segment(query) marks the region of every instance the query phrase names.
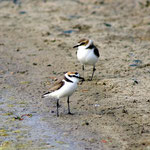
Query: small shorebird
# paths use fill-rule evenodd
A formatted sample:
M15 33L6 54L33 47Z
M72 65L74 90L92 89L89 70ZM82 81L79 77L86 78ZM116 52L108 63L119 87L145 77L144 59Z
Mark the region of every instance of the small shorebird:
M93 76L96 69L95 66L96 62L97 62L100 55L99 56L99 52L98 50L93 43L93 41L89 39L90 40L86 39L82 39L78 42L79 43L72 48L74 48L78 47L77 54L77 58L80 62L82 65L82 69L84 74L84 65L91 65L93 66L93 70L91 78L92 81L93 77Z
M56 82L50 90L50 91L46 93L43 96L42 94L42 98L48 97L52 97L56 98L57 102L57 118L59 115L59 110L58 112L59 104L59 99L63 97L67 97L68 109L68 114L71 114L70 110L69 99L69 98L73 93L76 89L77 88L77 84L81 78L82 81L84 81L84 78L80 77L79 73L75 72L67 72L64 76L64 78L60 81Z

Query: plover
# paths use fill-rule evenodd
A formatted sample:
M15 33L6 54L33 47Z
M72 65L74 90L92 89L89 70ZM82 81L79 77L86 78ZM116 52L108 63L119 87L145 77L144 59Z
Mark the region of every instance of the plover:
M98 50L93 43L93 41L89 39L90 40L86 39L82 39L78 42L79 43L72 48L74 48L78 47L77 54L77 58L80 62L82 65L82 69L84 74L84 69L85 67L83 66L87 65L91 65L93 66L93 70L91 78L92 81L93 77L93 76L96 69L95 66L96 62L97 62L100 55Z
M59 99L63 97L67 97L68 109L68 114L71 114L70 110L69 99L69 98L73 93L76 90L77 86L77 82L78 84L79 80L82 80L83 83L84 79L85 78L80 77L79 73L75 72L67 72L64 76L64 78L60 81L56 82L50 90L50 91L42 95L42 98L48 97L52 97L56 99L57 101L57 116L59 116L59 109L58 111L59 105Z

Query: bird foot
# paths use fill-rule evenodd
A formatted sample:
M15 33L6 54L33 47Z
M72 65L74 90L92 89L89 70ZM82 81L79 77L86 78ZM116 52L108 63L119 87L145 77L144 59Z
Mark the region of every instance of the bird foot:
M69 112L67 113L70 115L75 115L73 113Z

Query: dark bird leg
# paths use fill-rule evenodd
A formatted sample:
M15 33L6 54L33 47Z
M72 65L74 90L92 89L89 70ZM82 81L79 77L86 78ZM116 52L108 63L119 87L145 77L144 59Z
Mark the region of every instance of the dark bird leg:
M83 64L82 66L83 76L84 79L84 72L85 68Z
M59 117L59 109L58 111L59 105L59 99L57 99L57 117Z
M91 81L92 81L94 74L95 70L96 72L95 64L93 67L92 77L91 75Z
M69 99L69 95L67 99L68 107L68 114L69 114L73 115L72 114L70 111Z

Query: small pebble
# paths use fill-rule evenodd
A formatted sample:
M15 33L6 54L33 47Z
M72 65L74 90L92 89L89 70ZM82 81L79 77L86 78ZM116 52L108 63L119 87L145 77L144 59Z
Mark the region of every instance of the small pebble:
M33 63L33 65L37 65L37 63Z
M108 23L104 23L105 26L109 27L113 26L112 25Z
M86 121L85 125L89 125L88 121L87 123Z
M49 64L47 66L49 67L53 65Z
M150 100L147 100L147 102L150 102Z
M124 113L128 114L128 112L125 108L124 110L123 108L122 113Z
M67 30L65 31L62 32L66 34L70 34L76 31L74 30Z
M18 47L16 51L19 52L20 50Z
M19 14L25 14L27 12L23 11L20 11Z

